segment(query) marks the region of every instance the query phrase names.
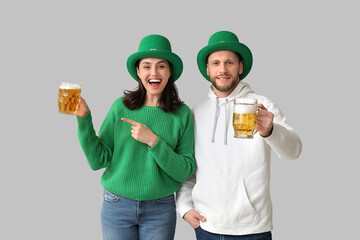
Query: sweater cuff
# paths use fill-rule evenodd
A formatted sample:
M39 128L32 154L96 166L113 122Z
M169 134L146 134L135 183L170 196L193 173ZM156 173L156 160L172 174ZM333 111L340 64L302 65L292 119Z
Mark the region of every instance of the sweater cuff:
M81 132L82 131L86 129L90 126L92 125L92 116L90 110L87 114L82 117L78 116L76 116L77 118L78 124L78 128Z
M157 150L161 148L162 140L159 136L157 136L158 138L157 142L151 147L147 147L152 150L150 151L159 151Z

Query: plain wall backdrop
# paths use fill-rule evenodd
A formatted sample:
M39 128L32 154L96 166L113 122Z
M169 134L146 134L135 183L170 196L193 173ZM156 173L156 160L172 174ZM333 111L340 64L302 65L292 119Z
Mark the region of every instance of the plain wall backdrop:
M358 5L355 0L253 1L238 0L234 1L95 1L91 0L33 1L15 1L5 0L0 2L0 42L1 118L0 218L1 222L0 239L101 239L100 212L102 201L101 170L95 172L90 169L77 139L77 122L75 117L59 114L57 108L57 95L59 83L63 81L78 83L83 86L82 95L90 106L97 133L112 103L128 89L134 89L137 84L127 72L126 63L128 56L137 51L140 39L149 34L162 34L170 40L173 49L184 61L184 72L176 84L182 99L191 107L206 99L209 84L198 71L196 57L199 50L206 45L209 38L215 31L226 30L234 32L252 51L254 59L253 69L245 79L256 92L272 99L286 115L289 123L302 138L303 152L299 159L294 161L279 160L273 153L271 169L271 192L274 210L274 223L273 238L277 240L328 239L352 239L357 235L359 210L359 161L358 94L360 41ZM179 216L175 240L195 239L194 231Z

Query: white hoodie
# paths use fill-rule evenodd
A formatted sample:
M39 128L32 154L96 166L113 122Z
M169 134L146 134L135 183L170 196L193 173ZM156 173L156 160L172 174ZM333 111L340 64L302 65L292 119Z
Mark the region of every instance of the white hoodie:
M302 146L299 137L287 123L285 117L278 107L268 98L255 94L248 84L241 81L228 98L217 98L211 89L208 95L209 99L193 108L195 143L195 157L197 164L197 170L181 187L177 193L177 211L182 216L191 209L195 209L208 220L201 222L201 227L205 230L217 234L240 235L272 231L272 205L270 195L270 164L271 148L282 159L295 159L301 154ZM240 97L255 98L274 114L273 130L271 135L266 138L261 137L257 132L253 139L240 139L234 138L234 131L232 126L233 100Z

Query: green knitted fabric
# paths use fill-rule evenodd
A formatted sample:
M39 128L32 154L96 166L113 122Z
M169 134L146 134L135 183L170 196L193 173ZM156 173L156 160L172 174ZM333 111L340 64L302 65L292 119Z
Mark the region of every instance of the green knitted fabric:
M97 136L93 126L91 112L83 117L77 117L78 123L78 137L83 150L90 166L94 170L106 168L101 179L101 183L105 189L120 196L140 201L158 199L169 195L177 191L181 182L185 181L193 172L195 168L194 151L194 144L192 114L188 106L184 104L174 112L168 113L157 107L144 106L136 110L130 110L124 106L121 97L114 102L109 111L99 131L99 136ZM121 120L122 117L144 124L154 132L158 137L157 143L151 148L147 145L136 140L131 135L131 124Z

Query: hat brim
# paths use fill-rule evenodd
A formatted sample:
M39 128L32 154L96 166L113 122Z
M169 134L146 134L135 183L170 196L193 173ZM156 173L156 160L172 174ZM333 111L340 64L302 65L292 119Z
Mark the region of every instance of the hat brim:
M138 80L137 74L136 67L135 65L138 60L145 58L159 58L164 59L170 62L173 66L173 70L172 75L175 82L181 75L183 70L183 65L182 61L179 56L171 52L164 51L160 51L156 50L158 51L145 51L137 52L129 56L128 60L127 61L127 67L128 71L132 77L136 80Z
M239 75L240 80L244 79L248 74L250 71L252 66L253 60L252 54L249 48L245 45L241 43L235 42L220 42L222 43L217 43L209 45L200 50L197 57L197 61L198 67L201 73L204 77L206 80L211 81L208 75L207 74L207 67L206 65L207 57L213 52L221 50L228 50L233 51L241 55L241 56L243 60L243 73Z

